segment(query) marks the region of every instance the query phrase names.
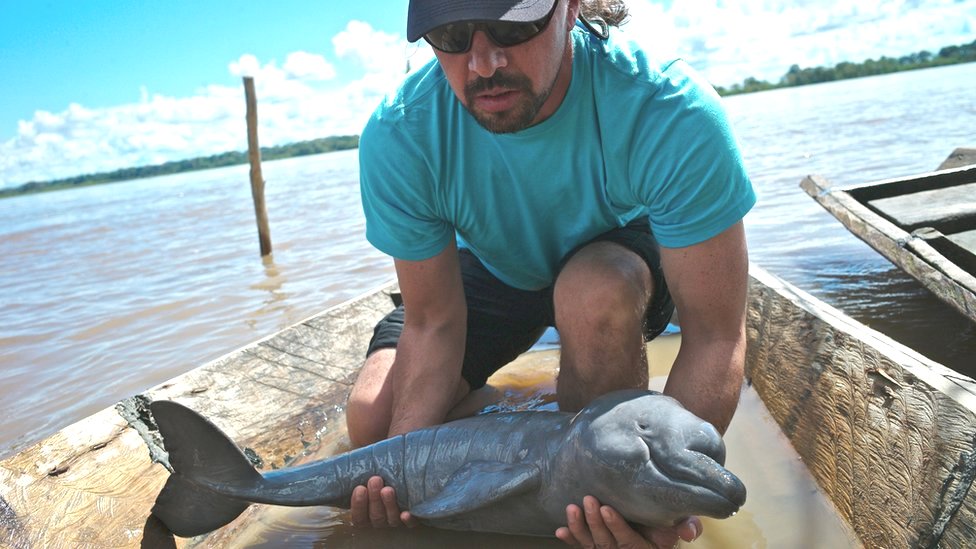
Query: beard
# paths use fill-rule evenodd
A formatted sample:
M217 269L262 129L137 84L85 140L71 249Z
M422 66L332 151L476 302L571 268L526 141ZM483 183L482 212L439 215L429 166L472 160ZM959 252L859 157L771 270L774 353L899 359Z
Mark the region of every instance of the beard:
M465 107L481 126L492 133L512 133L530 127L551 93L553 84L538 94L533 92L530 80L524 75L497 72L489 78L480 77L465 86ZM476 110L471 106L475 104L475 95L495 88L521 91L522 100L511 109L501 112L484 112Z

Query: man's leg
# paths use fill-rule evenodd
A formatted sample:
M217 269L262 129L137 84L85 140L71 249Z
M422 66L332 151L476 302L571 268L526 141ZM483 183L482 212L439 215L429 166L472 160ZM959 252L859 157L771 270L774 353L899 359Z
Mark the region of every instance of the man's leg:
M506 285L492 275L473 254L466 250L460 250L460 260L468 310L466 348L462 374L452 409L447 416L452 419L477 411L476 405L483 393L473 394L471 399L465 400L467 395L482 388L490 375L530 347L546 325L549 292L544 290L532 292L514 289ZM383 318L376 328L367 353L367 359L352 390L346 409L347 425L351 442L357 447L377 441L387 437L392 419L393 389L390 375L396 355L396 349L405 319L402 307Z
M360 447L386 438L392 418L392 390L389 375L395 359L396 348L384 348L376 351L368 356L351 391L346 408L346 415L348 434L353 447Z
M598 241L583 247L570 258L557 277L553 295L556 325L560 335L561 345L560 371L557 382L557 398L561 410L572 411L580 409L595 397L616 389L633 388L646 388L648 384L648 371L644 341L644 320L655 287L649 266L641 256L622 245L606 241Z
M396 348L381 348L368 355L350 394L346 408L347 429L351 444L355 448L367 445L387 437L392 417L392 391L390 374L396 355ZM409 516L402 516L396 501L393 488L384 486L382 477L376 476L369 479L368 484L354 487L350 505L354 525L380 528L414 524Z
M392 416L393 392L390 373L394 363L396 354L396 348L381 348L370 354L362 367L348 399L346 410L347 429L352 447L359 447L368 445L388 437ZM469 384L461 378L454 401L455 407L470 393Z

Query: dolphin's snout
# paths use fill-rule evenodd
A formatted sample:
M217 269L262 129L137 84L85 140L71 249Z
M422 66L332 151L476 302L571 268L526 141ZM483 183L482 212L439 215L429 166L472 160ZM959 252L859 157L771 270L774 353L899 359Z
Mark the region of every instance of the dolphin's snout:
M726 451L723 439L716 429L709 423L696 418L696 422L681 428L675 426L645 435L645 440L653 460L659 463L664 473L676 480L682 480L695 483L703 474L703 466L711 462L724 467Z
M711 424L700 420L693 428L668 430L666 436L660 436L656 441L646 440L652 456L676 493L684 493L688 502L695 502L693 507L699 508L701 513L715 517L727 517L738 511L747 498L744 484L733 474L725 468L726 450L722 437Z
M703 421L695 435L689 440L688 451L699 454L708 460L702 467L701 472L704 482L702 484L727 500L735 508L730 510L729 514L736 512L746 501L746 488L739 478L724 467L726 459L726 449L723 439L713 425Z
M744 485L739 478L727 470L723 470L722 477L723 475L722 484L725 488L719 492L735 507L729 514L733 514L745 504L747 492Z

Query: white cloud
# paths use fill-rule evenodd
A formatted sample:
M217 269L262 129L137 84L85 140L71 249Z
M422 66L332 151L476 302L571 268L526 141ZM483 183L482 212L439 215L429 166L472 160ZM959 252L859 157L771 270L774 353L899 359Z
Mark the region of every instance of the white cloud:
M45 180L246 149L243 86L209 85L190 97L172 97L154 93L142 86L138 102L101 109L90 109L74 103L62 112L37 111L30 121L20 121L17 136L0 144L0 188L35 180ZM414 50L400 37L374 30L366 23L352 21L334 42L336 55L358 66L359 73L350 81L338 84L336 67L322 55L303 51L290 53L280 67L275 60L263 62L251 54L244 54L227 65L231 76L253 76L258 100L259 138L263 147L334 135L359 133L372 110L403 76L407 56Z
M249 54L244 54L236 61L230 63L229 68L230 73L236 76L249 77L254 77L260 69L260 63L255 55Z
M323 56L302 51L298 51L288 55L283 68L288 75L292 78L316 81L328 80L333 78L337 75L334 66L327 61Z
M356 60L370 73L378 73L403 72L405 64L405 54L408 43L397 35L382 32L375 30L367 23L353 20L349 23L346 28L334 37L332 41L337 56L341 58Z
M925 50L936 52L944 46L971 42L976 36L976 0L954 0L866 0L854 3L846 0L740 0L736 2L709 2L704 0L675 2L667 9L652 0L630 0L632 20L624 27L625 31L662 55L679 55L701 70L713 83L726 85L738 82L749 76L776 82L794 64L805 66L834 65L843 61L857 62L886 55L898 56Z

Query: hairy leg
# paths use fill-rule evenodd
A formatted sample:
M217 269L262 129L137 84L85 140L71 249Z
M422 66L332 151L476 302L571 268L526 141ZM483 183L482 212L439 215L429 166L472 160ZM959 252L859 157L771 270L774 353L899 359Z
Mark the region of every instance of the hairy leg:
M393 392L391 371L395 363L396 350L391 348L377 350L367 357L349 397L346 409L346 418L349 437L353 447L361 447L387 438L392 420ZM378 527L417 526L417 521L410 514L399 509L393 487L384 486L382 477L374 476L369 479L367 485L357 487L353 490L350 506L353 525ZM458 392L455 396L455 408L461 408L465 396L469 394L469 384L463 379L459 381ZM422 406L422 401L416 404Z
M391 371L396 357L396 350L392 348L378 349L367 357L350 394L346 408L346 418L348 434L353 447L360 447L388 438L392 417L393 392ZM448 414L448 420L471 415L481 409L476 405L490 396L484 391L471 392L467 382L461 378L454 400L454 407ZM418 401L417 406L424 405Z
M646 388L648 384L648 370L643 334L643 324L647 307L654 289L650 269L638 255L622 246L611 242L596 242L577 252L558 275L554 290L555 316L561 342L560 372L557 382L557 399L562 410L573 411L580 409L597 396L616 389L633 388Z
M351 391L346 408L346 420L349 437L353 447L361 447L386 438L392 419L392 386L390 373L396 356L396 350L391 348L377 350L368 356Z

